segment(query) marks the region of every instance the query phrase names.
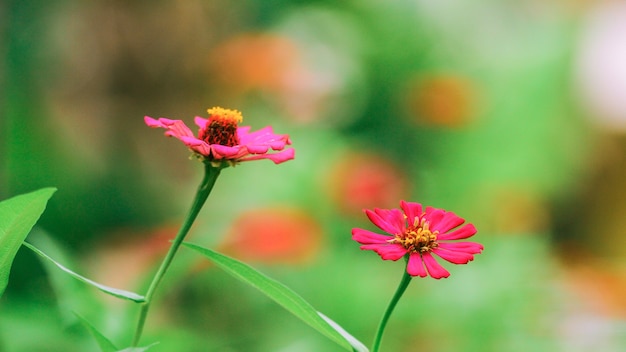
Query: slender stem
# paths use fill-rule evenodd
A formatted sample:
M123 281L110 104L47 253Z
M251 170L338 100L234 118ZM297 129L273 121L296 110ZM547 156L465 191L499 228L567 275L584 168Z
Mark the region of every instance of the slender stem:
M143 329L151 302L157 288L169 267L177 251L191 227L198 214L208 197L223 166L214 167L209 162L205 162L205 175L198 189L190 210L185 220L172 243L169 250L155 275L152 280L145 296L145 300L142 304L139 318L132 344L132 347L136 347L141 337Z
M372 347L371 352L378 352L381 344L383 334L388 321L396 305L402 296L404 292L408 286L411 280L412 276L407 273L406 268L403 272L403 275L398 287L389 304L382 318L378 327Z

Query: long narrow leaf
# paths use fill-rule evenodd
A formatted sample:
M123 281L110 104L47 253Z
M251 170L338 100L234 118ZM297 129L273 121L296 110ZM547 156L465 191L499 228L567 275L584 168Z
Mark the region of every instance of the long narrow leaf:
M15 256L21 245L45 209L47 202L56 190L55 188L44 188L33 192L16 196L12 198L0 202L0 298L8 285L9 275Z
M158 344L158 342L153 343L150 345L142 347L131 347L119 350L111 341L88 321L86 319L74 312L74 314L82 323L85 328L89 331L96 341L102 352L143 352Z
M38 256L46 273L47 280L55 295L59 311L65 323L74 323L77 319L73 312L75 311L88 316L101 316L106 309L106 303L99 298L100 291L96 290L62 271L52 262ZM35 225L27 239L28 243L34 246L57 262L62 263L67 267L76 267L75 259L66 248L53 237L39 226Z
M370 350L366 346L353 336L344 329L338 324L328 317L322 313L318 311L318 315L319 315L332 327L346 339L353 347L355 351L360 352L367 352Z
M43 258L53 263L60 269L71 276L80 281L86 283L95 287L103 292L115 297L132 301L139 303L145 302L145 297L136 293L124 290L113 288L96 282L80 275L67 268L61 264L57 262L35 247L27 242L23 242L24 246L25 246Z
M352 346L349 341L324 319L318 313L307 301L290 289L281 283L264 275L255 269L239 261L209 249L188 243L183 243L183 245L200 253L212 261L221 268L235 277L248 284L256 288L300 319L321 333L347 350L359 350L356 346Z
M147 346L141 347L132 347L126 348L122 350L116 351L119 352L142 352L146 351L159 343L158 341Z
M90 333L96 341L102 352L116 352L120 350L106 337L88 321L84 318L76 313L74 313L76 317L80 320L83 325Z

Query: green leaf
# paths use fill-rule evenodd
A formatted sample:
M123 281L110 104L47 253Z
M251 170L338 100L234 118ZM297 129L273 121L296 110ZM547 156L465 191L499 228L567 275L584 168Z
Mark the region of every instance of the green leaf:
M97 329L89 322L84 318L76 313L74 313L75 315L82 323L92 335L96 341L102 352L116 352L120 350L106 337Z
M246 283L256 288L300 319L321 333L347 350L368 351L361 349L362 344L353 345L334 327L321 316L318 313L307 301L290 289L281 283L268 277L244 263L209 249L188 243L183 243L183 245L198 252L214 262L218 266L235 277Z
M144 347L132 347L126 348L122 350L116 351L119 352L143 352L158 344L158 342L156 342Z
M110 313L105 303L100 296L101 292L96 290L62 271L52 262L37 256L40 260L46 273L47 279L56 297L56 303L58 306L58 311L62 318L64 323L69 324L75 323L78 319L73 312L80 312L84 316L102 316L104 317ZM75 260L70 252L65 248L53 237L39 226L35 225L27 239L28 243L34 246L56 261L65 264L66 267L76 267Z
M22 243L45 209L47 202L56 190L56 188L44 188L33 192L17 196L0 202L0 295L1 297L8 284L9 276L13 261Z
M339 333L351 344L355 351L362 352L367 352L369 351L367 347L357 339L349 333L338 324L328 317L321 312L317 312L319 316L320 316L333 328Z
M124 290L114 288L106 286L84 277L74 272L60 264L32 245L26 242L23 242L23 245L30 249L43 258L51 262L63 271L78 280L82 282L86 283L95 287L103 292L115 297L128 300L133 301L137 303L141 303L145 302L145 297L136 293Z

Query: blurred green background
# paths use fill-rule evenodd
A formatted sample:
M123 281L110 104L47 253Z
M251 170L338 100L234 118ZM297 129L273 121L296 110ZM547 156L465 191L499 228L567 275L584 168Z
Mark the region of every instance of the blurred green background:
M189 239L247 261L270 276L285 283L368 345L379 319L400 278L403 263L383 262L373 253L360 251L349 235L352 227L372 228L361 209L397 207L401 198L451 210L475 224L479 231L474 240L485 244L485 251L467 266L446 265L452 274L448 280L414 279L390 322L382 347L387 351L617 351L626 349L626 134L626 2L556 1L390 1L256 0L236 1L4 0L0 5L1 58L0 77L0 200L49 185L59 188L29 240L69 267L107 285L143 292L146 280L173 237L201 177L202 168L181 143L143 125L143 115L192 121L212 106L239 109L254 130L271 124L276 132L291 135L297 159L277 166L269 162L248 163L224 170ZM147 322L144 342L160 341L153 351L336 351L332 343L257 292L182 249ZM42 265L32 253L21 249L13 268L8 290L0 300L0 351L94 351L97 347L72 311L88 319L119 345L128 344L138 311L132 304L110 299Z

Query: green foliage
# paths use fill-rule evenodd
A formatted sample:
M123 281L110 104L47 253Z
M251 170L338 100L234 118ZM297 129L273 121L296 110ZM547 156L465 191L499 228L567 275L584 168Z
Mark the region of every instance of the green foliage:
M103 334L88 321L86 319L75 313L76 317L80 320L82 324L90 333L96 341L102 352L143 352L158 344L159 343L154 343L150 345L142 347L131 347L123 349L118 348Z
M190 243L183 243L183 245L198 252L208 258L225 271L242 281L256 288L297 317L321 333L341 346L348 350L361 351L367 351L366 347L353 337L337 324L322 314L318 312L305 300L300 296L284 285L266 276L255 269L239 261L206 248L201 247Z
M158 343L154 343L152 344L147 346L141 347L136 347L126 348L122 350L116 351L119 352L142 352L146 351L157 344Z
M60 269L71 276L80 281L93 286L105 293L115 297L132 301L137 303L141 303L145 301L145 297L136 293L110 287L96 282L78 274L67 268L54 260L38 249L32 245L28 243L24 242L23 244L41 257L53 263Z
M86 319L75 313L76 317L80 320L83 325L90 333L96 341L102 352L115 352L119 350L111 341L88 321Z
M0 202L0 297L4 292L7 285L12 264L16 254L22 243L45 209L47 202L56 190L55 188L44 188L33 192L13 197L13 198Z

